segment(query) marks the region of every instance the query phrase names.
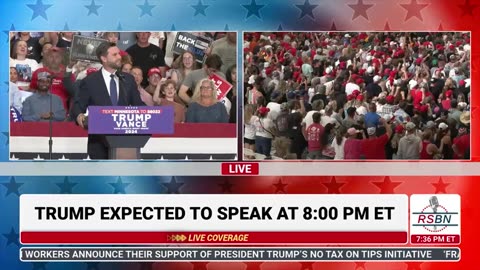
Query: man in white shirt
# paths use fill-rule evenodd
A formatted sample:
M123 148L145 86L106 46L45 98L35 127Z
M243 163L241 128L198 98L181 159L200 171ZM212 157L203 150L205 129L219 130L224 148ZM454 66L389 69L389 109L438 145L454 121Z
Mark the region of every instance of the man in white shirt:
M102 64L102 69L91 74L82 80L78 94L75 99L74 105L73 116L79 126L84 127L86 117L85 113L89 105L90 106L145 106L141 99L133 76L127 73L120 72L121 64L120 49L113 43L104 42L98 46L96 53L98 58ZM104 135L89 135L88 140L88 153L91 159L108 159L108 148L105 141Z
M313 114L317 112L320 112L323 108L324 107L323 100L315 100L312 105L312 110L308 112L307 113L304 118L302 123L303 123L307 124L304 126L309 127L312 123L313 125ZM322 119L324 117L326 117L322 115Z
M358 85L353 82L348 82L345 87L345 92L347 96L352 94L354 90L360 90L360 89L359 85Z

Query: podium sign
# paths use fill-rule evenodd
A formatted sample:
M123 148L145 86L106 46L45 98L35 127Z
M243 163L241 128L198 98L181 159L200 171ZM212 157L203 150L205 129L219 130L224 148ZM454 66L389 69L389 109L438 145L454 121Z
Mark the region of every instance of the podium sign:
M174 134L174 110L173 106L143 106L139 107L119 106L89 106L88 111L88 130L89 134L119 135L138 134Z

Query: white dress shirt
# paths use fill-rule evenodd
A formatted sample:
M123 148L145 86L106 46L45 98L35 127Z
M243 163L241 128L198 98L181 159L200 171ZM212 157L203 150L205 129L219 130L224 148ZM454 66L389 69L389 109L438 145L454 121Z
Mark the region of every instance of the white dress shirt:
M107 71L103 68L101 70L102 74L107 90L109 97L110 95L110 83L111 79L110 75L113 74ZM115 75L114 78L115 82L117 87L116 86L117 92L117 101L119 98L119 80L118 76L117 76L113 73Z

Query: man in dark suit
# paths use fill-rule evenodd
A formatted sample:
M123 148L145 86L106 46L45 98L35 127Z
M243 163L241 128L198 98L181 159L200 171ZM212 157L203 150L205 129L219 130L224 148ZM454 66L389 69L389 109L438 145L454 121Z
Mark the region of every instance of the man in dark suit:
M119 48L113 43L104 42L97 47L96 54L103 67L98 71L91 74L82 80L78 93L75 98L74 107L74 116L78 125L85 128L86 111L89 106L142 106L146 105L141 100L137 86L132 75L119 71L121 67L121 57ZM91 159L108 159L108 149L106 140L104 135L88 135L88 153Z

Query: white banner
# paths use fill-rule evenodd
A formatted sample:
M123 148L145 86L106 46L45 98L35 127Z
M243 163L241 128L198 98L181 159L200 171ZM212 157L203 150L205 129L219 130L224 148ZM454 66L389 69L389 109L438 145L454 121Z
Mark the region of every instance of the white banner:
M20 232L57 232L74 231L79 232L102 231L106 232L121 231L139 232L144 231L244 232L285 232L354 231L359 232L408 231L408 197L404 195L273 195L269 194L247 195L228 194L148 195L26 195L20 196Z

